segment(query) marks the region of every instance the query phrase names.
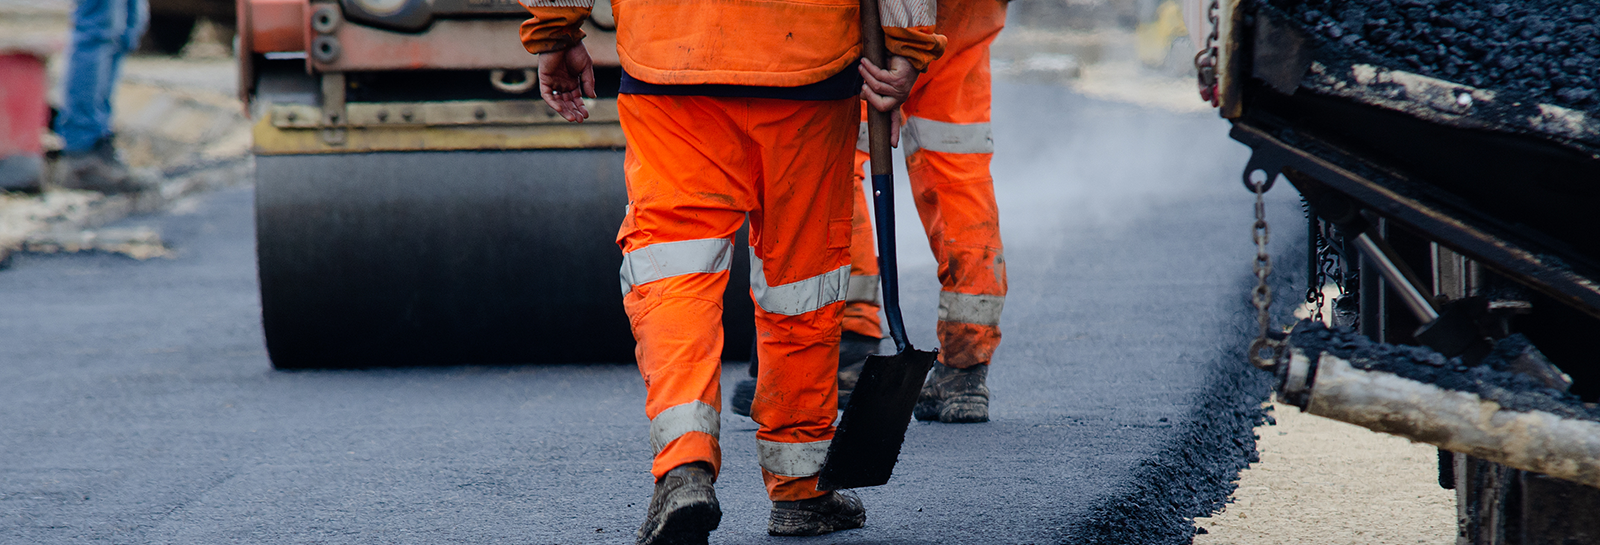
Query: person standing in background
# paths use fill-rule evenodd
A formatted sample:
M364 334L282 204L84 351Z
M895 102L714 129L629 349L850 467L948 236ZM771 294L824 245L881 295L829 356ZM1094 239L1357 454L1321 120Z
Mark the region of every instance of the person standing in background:
M935 32L948 38L944 56L931 62L902 108L904 122L901 136L915 202L938 266L937 274L941 284L937 330L941 348L940 359L927 380L914 413L918 420L952 423L988 422L989 392L986 385L987 369L1001 336L999 322L1008 286L990 165L992 159L990 46L1004 26L1008 0L939 0ZM876 353L883 335L880 322L879 277L872 222L862 189L864 163L868 161L866 123L863 115L855 155L851 266L840 344L839 409L845 408L867 356ZM749 416L755 392L755 379L737 382L731 404L737 414Z
M985 383L992 356L1000 341L1000 318L1008 287L998 212L990 166L994 150L991 126L991 93L990 46L1004 26L1008 0L944 0L939 3L935 31L949 39L945 55L931 63L924 77L919 78L902 110L905 119L902 140L914 200L937 263L937 275L941 284L936 331L940 342L939 365L935 365L921 393L914 414L918 420L952 423L988 422L989 391ZM852 279L857 278L854 269L869 265L876 274L876 256L865 220L860 222L852 247ZM858 146L855 175L858 210L864 210L861 167L869 155ZM869 309L874 320L878 313L875 305ZM860 315L847 307L847 315Z
M65 188L117 193L138 191L140 185L117 156L113 144L111 100L119 78L123 56L136 48L147 27L149 16L147 0L79 0L74 10L70 54L62 83L62 103L53 128L64 142L61 156L56 166L56 184Z

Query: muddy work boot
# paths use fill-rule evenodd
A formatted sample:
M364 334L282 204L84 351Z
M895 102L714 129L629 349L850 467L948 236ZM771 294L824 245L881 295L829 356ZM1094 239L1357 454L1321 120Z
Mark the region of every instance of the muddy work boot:
M775 501L769 518L768 534L774 536L813 536L862 527L866 519L865 510L860 499L852 493L833 491L819 497L797 501Z
M638 531L636 545L706 545L710 533L720 525L721 512L713 487L714 479L710 467L703 463L691 463L672 469L656 483L645 521Z
M110 139L103 139L93 148L83 152L71 152L62 154L55 165L57 186L67 189L96 191L106 194L136 193L144 190L148 184L145 180L133 173L118 157Z
M937 421L947 423L975 423L988 421L989 390L985 385L988 365L982 364L963 369L953 368L936 363L921 391L914 412L915 418L922 421Z
M848 405L848 400L859 378L867 356L876 354L881 344L881 339L847 331L841 337L838 379L839 383L838 408L842 410ZM744 416L750 416L756 388L756 379L750 378L736 382L729 406L734 413Z

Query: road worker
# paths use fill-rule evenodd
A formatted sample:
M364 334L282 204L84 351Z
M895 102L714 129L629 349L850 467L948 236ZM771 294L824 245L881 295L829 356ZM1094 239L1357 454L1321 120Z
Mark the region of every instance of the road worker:
M119 155L112 129L112 101L120 75L123 57L136 48L148 25L149 9L147 0L80 0L75 5L72 18L72 49L61 80L62 102L54 127L64 143L55 170L55 183L63 188L98 191L105 193L134 193L146 188L151 181L130 171Z
M944 39L933 33L933 0L882 0L881 12L891 58L883 68L861 60L858 0L810 0L663 2L619 0L612 3L623 75L617 107L628 144L624 168L630 202L616 241L624 253L621 276L624 305L638 343L636 357L646 385L655 488L637 543L704 543L722 517L712 484L719 471L721 308L736 231L749 217L751 276L761 369L753 414L761 470L772 505L768 530L773 535L813 535L862 526L866 513L859 499L848 493L818 491L815 484L834 431L838 346L849 268L851 197L848 181L862 98L881 111L894 111L910 92L918 73L943 52ZM525 48L539 55L539 83L544 100L570 122L588 117L581 97L594 95L594 76L578 25L588 16L593 0L523 0L533 17L521 27Z
M919 79L902 109L905 121L901 137L915 202L938 265L937 274L941 284L937 330L941 347L940 362L927 379L914 414L918 420L963 423L988 421L989 393L985 382L989 363L1000 340L999 319L1008 287L990 164L994 149L990 129L991 85L989 47L1004 25L1007 0L939 0L935 31L949 40L944 54ZM852 391L866 356L876 352L883 336L879 316L878 265L868 204L862 191L863 165L868 159L865 116L862 120L855 157L850 279L844 316L839 381L841 397ZM754 384L744 380L735 389L733 405L738 413L747 415Z

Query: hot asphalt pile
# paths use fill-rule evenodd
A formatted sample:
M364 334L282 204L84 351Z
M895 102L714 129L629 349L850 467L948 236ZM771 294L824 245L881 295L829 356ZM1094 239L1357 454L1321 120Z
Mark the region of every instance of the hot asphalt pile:
M1424 0L1375 1L1364 0L1261 0L1267 9L1284 15L1312 35L1319 59L1368 63L1500 92L1517 102L1552 104L1581 111L1600 112L1600 10L1593 3L1562 0Z
M1526 338L1517 334L1498 341L1493 351L1479 365L1467 365L1459 357L1447 359L1438 353L1423 347L1393 345L1375 342L1347 328L1330 329L1316 323L1304 322L1291 335L1291 344L1313 356L1325 352L1346 360L1355 368L1391 373L1446 389L1474 394L1515 411L1544 411L1570 418L1600 421L1600 409L1582 404L1576 395L1550 388L1530 375L1509 371L1512 360L1532 347Z

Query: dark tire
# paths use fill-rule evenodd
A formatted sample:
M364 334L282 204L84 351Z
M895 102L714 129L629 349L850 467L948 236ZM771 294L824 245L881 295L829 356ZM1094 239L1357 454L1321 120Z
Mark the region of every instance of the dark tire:
M150 17L149 26L141 45L141 50L170 55L178 55L189 41L198 19L191 15L182 15L158 13L152 13Z

